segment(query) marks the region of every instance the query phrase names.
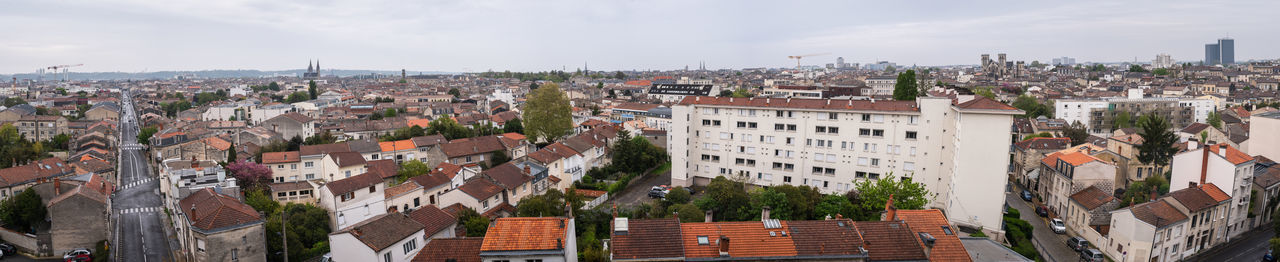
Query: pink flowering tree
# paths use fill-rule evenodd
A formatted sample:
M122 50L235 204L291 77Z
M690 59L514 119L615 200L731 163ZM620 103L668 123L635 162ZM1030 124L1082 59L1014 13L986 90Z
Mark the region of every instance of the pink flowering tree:
M227 172L237 179L242 188L247 189L244 191L253 190L265 190L271 182L272 176L272 171L267 165L251 162L246 160L242 160L226 165Z

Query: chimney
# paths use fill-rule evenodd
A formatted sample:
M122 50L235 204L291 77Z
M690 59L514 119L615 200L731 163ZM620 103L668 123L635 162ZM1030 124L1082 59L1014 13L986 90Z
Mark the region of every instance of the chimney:
M883 218L883 221L896 221L896 208L893 207L893 195L891 194L885 206L885 212L886 212Z
M531 169L529 165L527 163L525 166L524 164L523 170L524 174L529 175L531 175Z
M55 178L53 179L54 185L54 189L55 195L60 195L61 182L59 178Z
M197 161L195 156L192 156L191 163L191 168L198 168L199 166L199 162Z
M713 222L713 211L709 210L705 212L704 221L704 222L708 223Z
M931 250L935 244L936 238L925 232L919 232L918 234L921 242L923 245L923 250L927 259L931 254Z
M761 214L761 218L763 220L761 221L770 219L770 217L771 207L767 206L763 206L762 209Z
M1207 169L1209 153L1210 147L1204 147L1202 151L1201 171L1199 183L1201 185L1205 184L1207 173Z
M1198 141L1193 138L1188 141L1188 150L1195 150L1199 148L1199 143L1195 142Z
M729 257L729 249L730 241L728 237L726 236L721 236L719 240L719 256L722 257Z
M1225 158L1226 158L1227 154L1227 145L1223 144L1224 145L1219 145L1218 150L1218 154Z

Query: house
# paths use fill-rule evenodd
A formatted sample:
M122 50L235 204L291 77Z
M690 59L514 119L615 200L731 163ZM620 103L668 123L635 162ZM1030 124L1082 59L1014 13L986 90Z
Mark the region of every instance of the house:
M386 205L389 209L388 212L400 211L407 212L421 207L425 205L434 205L438 204L438 197L449 189L449 178L427 174L416 176L411 178L398 185L391 187L384 191Z
M1204 123L1193 123L1178 131L1176 135L1180 138L1179 142L1186 142L1192 138L1203 143L1229 142L1229 136L1221 130L1219 129ZM1204 135L1205 139L1202 138L1202 134Z
M514 209L512 205L508 204L504 188L487 179L471 179L455 190L448 191L441 196L441 206L450 206L456 204L464 207L473 209L478 212L493 217L514 213Z
M313 136L316 132L316 121L310 117L294 112L290 112L279 115L261 122L258 126L266 127L272 131L281 134L285 139L290 139L296 136L304 138Z
M372 160L366 162L366 172L370 173L374 173L384 180L384 183L391 184L396 184L400 177L398 172L401 166L391 159L382 159L380 160Z
M547 180L547 169L533 162L527 162L517 163L515 161L505 163L496 167L482 171L481 175L493 181L506 192L508 201L517 202L525 197L532 195L538 195L546 191L549 187Z
M53 183L54 197L46 202L49 222L49 231L53 254L60 254L78 248L93 246L98 242L109 238L110 227L107 222L112 210L109 197L114 189L112 185L100 176L90 175L88 181L73 181L61 182L56 178ZM79 183L69 190L63 190L62 184L72 184Z
M386 213L372 217L367 220L344 228L329 234L329 240L330 246L343 248L332 248L332 261L366 261L393 262L410 261L417 253L424 243L420 242L423 237L423 225L412 219L407 215L400 213Z
M1182 257L1187 257L1200 251L1205 250L1226 242L1225 231L1229 219L1224 218L1221 214L1227 211L1232 199L1216 186L1210 183L1195 187L1190 187L1168 193L1164 198L1172 200L1168 202L1185 215L1190 218L1184 232L1185 243L1182 249L1173 249L1173 254Z
M1014 176L1017 180L1027 187L1032 191L1037 191L1039 179L1039 169L1041 161L1045 155L1064 149L1070 145L1070 138L1063 137L1055 138L1036 137L1034 138L1015 143L1013 149L1013 160L1012 160Z
M1255 165L1254 158L1226 144L1208 145L1203 145L1193 142L1188 142L1184 150L1174 155L1171 162L1172 172L1170 183L1170 190L1174 191L1211 183L1216 185L1234 201L1225 215L1228 219L1226 231L1227 237L1231 239L1252 228L1246 221L1249 201L1251 197L1252 183Z
M317 185L310 181L304 180L298 181L273 183L269 185L270 191L274 200L283 204L291 203L304 204L313 204L317 203L316 192Z
M220 162L234 162L234 160L227 159L228 155L227 151L231 150L232 144L226 140L216 137L209 137L201 140L203 154L205 160L210 160Z
M554 184L549 186L562 190L572 184L572 183L581 179L584 173L582 155L560 142L556 142L528 155L526 160L530 160L548 168L548 176L553 176L559 178L572 178L563 184Z
M457 236L457 229L458 221L456 217L438 208L434 205L428 205L407 213L409 217L423 225L423 239L422 243L427 244L436 239L451 238Z
M447 177L450 181L450 190L455 189L462 185L467 181L480 174L481 170L479 166L474 165L466 166L462 166L446 163L448 162L442 162L432 169L429 174L436 176L440 176Z
M1103 243L1110 226L1111 216L1111 211L1117 209L1120 201L1109 193L1100 189L1096 186L1090 186L1071 195L1069 208L1060 215L1069 229L1074 231L1075 235L1080 236L1093 243Z
M496 219L486 232L480 251L480 257L485 261L557 261L576 262L578 257L574 218L550 217L511 217Z
M503 163L492 163L492 154L501 151L510 159L517 159L526 155L534 146L523 139L515 139L502 135L486 136L452 140L440 145L429 153L428 159L432 161L440 161L458 165L475 164L483 163L488 166L494 166ZM428 165L434 166L439 163L432 162Z
M323 178L325 181L330 182L347 178L366 172L366 166L367 162L363 156L356 152L333 152L324 156L320 162L325 175Z
M277 183L292 182L303 180L307 180L301 177L301 171L299 167L301 159L298 151L289 151L287 152L269 152L263 153L261 163L269 167L272 172L272 180Z
M328 181L332 181L326 178L325 171L322 162L329 153L342 152L352 152L347 142L342 143L315 145L301 145L299 152L299 156L303 165L301 171L303 177L307 180L313 180L322 179Z
M446 238L436 239L426 244L412 261L415 262L480 262L484 261L479 257L481 247L484 241L484 237L464 237L460 238Z
M1042 160L1041 173L1041 184L1044 201L1051 211L1060 214L1068 210L1070 196L1090 186L1095 186L1104 192L1113 192L1114 186L1116 167L1112 164L1082 152L1056 152L1047 156Z
M415 156L418 152L417 147L411 139L404 139L404 140L380 142L378 144L380 147L381 157L387 159L394 159L395 163L399 164L407 160L415 160L419 159ZM375 157L372 159L380 159Z
M1271 221L1276 208L1267 208L1274 207L1276 201L1280 200L1280 166L1276 166L1276 163L1261 156L1255 156L1255 164L1253 184L1253 192L1257 192L1253 197L1257 204L1249 213L1257 215L1251 220L1251 226L1261 225Z
M1093 243L1109 257L1119 262L1158 261L1174 261L1181 258L1178 251L1185 247L1184 229L1189 218L1171 204L1169 199L1160 199L1155 201L1137 204L1130 207L1116 210L1111 212L1111 227L1106 242Z
M1106 144L1106 151L1098 154L1094 154L1094 156L1117 165L1118 171L1117 175L1124 178L1123 180L1117 179L1117 182L1122 182L1121 186L1127 188L1131 183L1144 180L1154 174L1163 174L1166 167L1158 167L1151 163L1144 163L1137 159L1139 152L1138 148L1143 142L1142 137L1134 132L1130 134L1119 134L1109 137ZM1117 134L1121 131L1117 129Z
M102 102L94 105L91 108L84 112L84 118L91 120L100 121L104 120L118 123L120 107L113 102Z
M926 235L935 240L931 248L927 243L923 243L929 260L937 262L946 261L953 261L960 262L973 260L958 236L955 229L950 224L941 210L935 209L927 209L923 210L895 210L894 212L898 219L910 226L917 236L922 236Z
M382 179L378 178L376 174L365 173L359 175L330 182L319 188L319 206L328 210L332 228L337 229L345 228L375 216L386 213L385 201L385 194L381 192L386 189Z
M24 165L0 169L0 200L6 199L42 181L63 177L69 175L74 174L75 170L73 166L68 165L58 158L47 158Z
M449 142L441 134L435 134L437 135L432 135L416 137L410 139L417 148L418 153L414 154L418 156L417 160L426 163L438 163L443 161L443 159L428 159L429 152L433 149L444 143Z
M266 261L265 222L256 210L233 197L216 192L212 189L206 188L193 193L179 202L179 209L174 212L178 218L174 219L180 242L183 251L189 261Z

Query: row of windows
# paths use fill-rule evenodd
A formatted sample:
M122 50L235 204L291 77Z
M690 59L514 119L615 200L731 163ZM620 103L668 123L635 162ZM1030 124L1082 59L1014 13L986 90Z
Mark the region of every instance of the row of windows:
M860 119L864 122L884 123L885 115L881 114L874 114L860 113ZM834 112L814 112L816 119L834 120L838 120L842 113ZM785 118L795 118L795 111L785 110L774 110L774 117ZM738 109L737 114L741 116L757 116L757 109ZM719 115L721 110L718 108L703 108L703 115ZM918 120L918 116L908 116L908 122L912 124L916 124Z

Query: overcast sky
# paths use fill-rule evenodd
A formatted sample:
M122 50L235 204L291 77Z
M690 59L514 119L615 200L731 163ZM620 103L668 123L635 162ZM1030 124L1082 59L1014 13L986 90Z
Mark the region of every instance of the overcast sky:
M970 1L614 1L605 0L559 1L540 0L490 1L468 0L451 1L215 0L91 0L82 1L6 0L0 13L0 73L26 73L51 65L84 63L79 72L233 69L283 70L305 68L308 59L320 59L323 68L429 71L537 71L581 68L585 61L594 70L696 68L701 60L711 68L780 67L795 65L785 56L818 53L832 54L804 59L804 64L826 64L839 57L858 64L883 60L909 65L977 64L981 53L1007 53L1010 60L1045 61L1067 55L1079 61L1149 61L1159 53L1170 53L1176 61L1198 61L1204 58L1204 45L1226 35L1236 39L1236 61L1280 58L1279 0L1210 3L1203 1Z

